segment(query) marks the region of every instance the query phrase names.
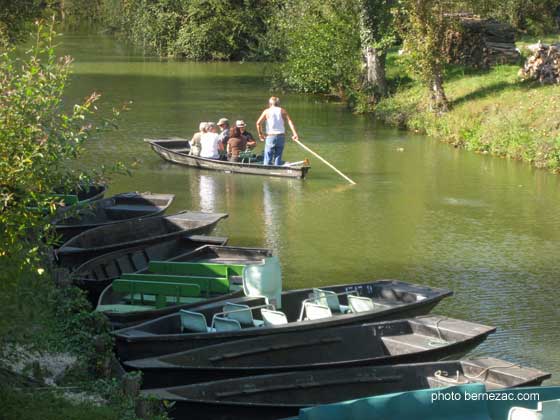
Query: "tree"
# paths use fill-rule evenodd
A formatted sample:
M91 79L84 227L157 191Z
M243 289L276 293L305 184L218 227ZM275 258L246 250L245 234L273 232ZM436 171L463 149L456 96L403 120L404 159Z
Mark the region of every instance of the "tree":
M42 209L54 210L57 199L50 195L56 188L76 186L87 174L83 171L74 169L70 163L81 154L83 143L89 138L94 126L90 121L99 95L94 93L81 104L75 105L70 113L64 113L62 99L68 80L72 60L68 57L57 59L53 46L54 40L53 22L48 28L39 22L36 42L32 49L20 58L11 51L0 54L0 264L3 268L0 274L0 280L12 273L11 280L16 280L20 272L35 266L42 256L42 249L50 236L49 224Z
M404 39L406 53L409 57L412 70L428 88L430 104L430 109L438 114L449 110L449 103L445 93L443 72L445 63L444 50L445 34L451 22L445 16L444 2L437 0L401 0L401 9L405 16L405 22L401 28Z
M387 49L395 42L393 17L391 11L394 2L391 0L357 0L360 33L361 49L364 63L363 67L362 84L362 90L368 97L368 102L374 102L387 95L387 84L385 70L385 64Z

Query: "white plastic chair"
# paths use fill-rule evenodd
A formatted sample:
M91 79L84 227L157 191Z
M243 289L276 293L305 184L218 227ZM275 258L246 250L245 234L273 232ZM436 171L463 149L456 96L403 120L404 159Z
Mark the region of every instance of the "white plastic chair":
M241 330L241 325L238 320L223 317L219 317L215 316L213 320L213 326L216 332L232 331L236 331Z
M341 305L338 296L335 292L329 290L325 290L314 288L313 293L315 297L315 302L319 304L325 305L329 307L333 313L346 313L350 311L349 306Z
M265 327L280 325L288 324L288 320L286 316L283 312L279 311L267 310L269 309L261 309L261 314Z
M328 306L314 303L312 302L306 301L302 304L304 304L305 315L305 319L310 320L314 320L327 318L332 317L332 312Z
M212 332L214 329L207 327L206 319L203 314L189 311L183 309L179 311L181 323L181 330L191 332Z
M263 321L259 320L255 320L253 317L251 308L247 305L231 303L227 302L223 307L224 316L228 318L237 320L242 326L247 327L257 327L263 325Z

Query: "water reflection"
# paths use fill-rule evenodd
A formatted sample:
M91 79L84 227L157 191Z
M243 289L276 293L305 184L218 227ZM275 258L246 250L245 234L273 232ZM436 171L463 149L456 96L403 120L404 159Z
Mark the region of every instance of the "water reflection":
M200 202L199 200L200 210L207 212L218 212L216 205L217 199L216 195L218 190L215 178L210 175L203 175L201 174L199 178L199 186L198 191Z

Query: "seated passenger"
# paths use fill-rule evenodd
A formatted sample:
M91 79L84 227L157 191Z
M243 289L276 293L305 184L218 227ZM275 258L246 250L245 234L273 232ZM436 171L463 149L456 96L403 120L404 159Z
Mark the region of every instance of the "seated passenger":
M199 127L199 131L194 134L192 138L189 142L190 148L190 154L195 156L199 156L200 155L201 145L201 137L206 131L207 123L205 122L200 122Z
M249 149L253 149L256 145L257 144L255 139L254 138L251 133L245 130L246 125L244 121L243 120L240 120L236 121L236 127L240 128L241 132L242 135L246 138L247 142L247 148Z
M227 152L228 160L234 162L240 162L239 153L245 151L247 146L247 141L245 137L241 133L241 129L237 126L230 129L229 138L227 145Z
M223 144L223 147L226 148L227 143L229 136L230 129L229 120L226 118L221 118L218 122L218 127L222 130L219 134L220 138L220 140Z
M207 128L205 133L201 137L201 149L200 156L205 158L216 159L220 159L220 151L223 151L223 146L219 139L219 135L217 133L217 128L215 123L211 122L207 124Z

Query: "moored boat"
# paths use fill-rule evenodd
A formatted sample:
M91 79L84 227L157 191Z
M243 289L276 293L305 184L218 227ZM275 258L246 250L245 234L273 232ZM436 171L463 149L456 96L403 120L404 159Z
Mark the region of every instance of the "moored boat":
M149 245L175 237L196 234L209 234L221 219L228 217L223 213L211 213L186 211L173 215L133 219L88 230L72 238L55 251L56 259L60 265L71 268L76 267L88 260L96 257L102 254L118 250L143 245Z
M256 162L231 162L222 160L210 159L188 154L190 150L188 140L180 138L171 138L169 139L145 139L156 153L165 160L171 162L185 166L231 173L239 173L279 177L298 178L304 179L310 167L306 160L299 162L280 166L270 165L266 165Z
M353 325L330 329L323 329L264 336L209 346L178 353L124 362L125 368L142 371L142 385L147 388L168 387L231 378L275 373L288 371L324 368L362 366L433 361L452 356L459 356L469 351L484 340L496 328L435 315L401 320Z
M121 360L137 359L171 353L229 341L266 335L335 327L359 323L403 318L427 314L444 298L453 294L449 290L417 285L395 280L379 280L379 281L323 287L319 289L302 289L283 292L276 304L277 314L270 314L270 306L255 305L255 297L245 297L245 303L252 307L235 311L244 318L249 317L255 321L253 324L239 322L238 328L234 329L225 325L218 328L213 325L216 317L223 318L232 317L219 305L201 315L178 312L131 327L112 332L115 336L118 355ZM263 318L263 308L267 314L266 326Z
M171 416L176 419L194 418L199 419L275 419L297 415L300 409L312 406L395 392L407 391L476 382L481 382L489 389L535 385L550 377L549 373L493 358L481 358L471 360L449 361L383 366L365 366L281 373L224 380L177 387L149 389L142 392L144 396L166 401L172 404Z
M227 238L201 235L187 235L170 238L154 244L147 244L103 254L84 263L75 269L71 274L73 284L87 291L91 301L96 305L102 291L123 273L130 273L141 272L147 268L150 261L155 260L165 261L191 252L206 245L217 245L221 246L227 244Z
M170 206L174 198L174 194L158 194L129 192L116 195L111 197L73 206L61 208L51 222L55 227L56 232L61 238L62 243L87 230L102 226L118 223L126 220L160 215Z
M206 274L206 281L212 281L211 277L222 276L224 281L227 279L229 286L228 290L219 289L209 295L205 295L199 300L186 299L181 302L171 301L163 307L158 308L154 306L152 301L146 301L144 306L130 305L129 295L124 292L118 292L111 285L107 286L100 296L97 309L105 314L115 328L122 328L134 325L169 314L174 313L181 309L187 309L217 301L243 296L241 275L243 267L250 264L262 264L266 258L271 257L272 253L271 249L206 245L165 261L153 259L141 270L135 272L138 276L133 278L142 281L142 275L156 274L163 269L167 271L175 265L180 267L180 275L187 276L184 282L191 282L188 276ZM214 272L201 273L198 266L198 262ZM162 277L155 280L168 281L182 281L181 278ZM191 268L199 272L194 273L188 269ZM121 273L120 277L127 277Z
M560 386L547 386L494 389L487 389L483 383L470 383L442 388L433 388L375 396L301 409L299 415L288 420L355 420L386 419L415 420L419 419L472 420L501 420L558 419L560 410Z

